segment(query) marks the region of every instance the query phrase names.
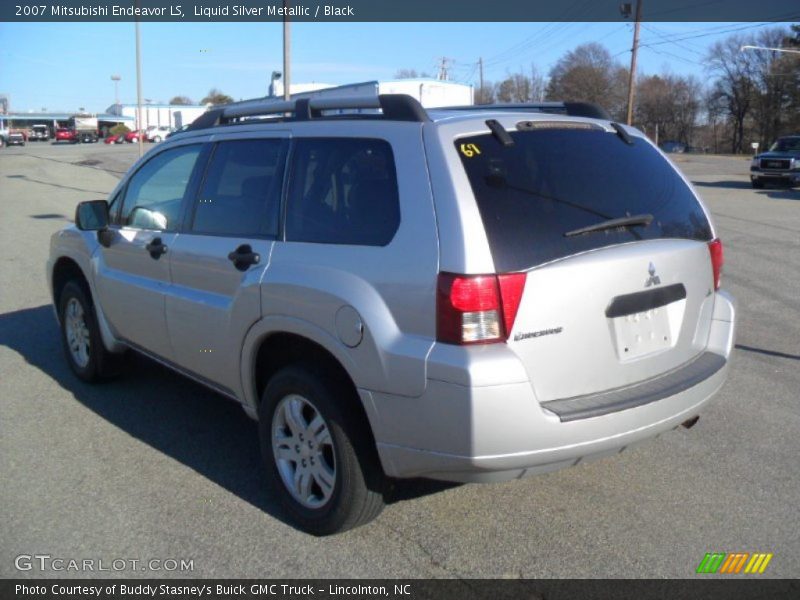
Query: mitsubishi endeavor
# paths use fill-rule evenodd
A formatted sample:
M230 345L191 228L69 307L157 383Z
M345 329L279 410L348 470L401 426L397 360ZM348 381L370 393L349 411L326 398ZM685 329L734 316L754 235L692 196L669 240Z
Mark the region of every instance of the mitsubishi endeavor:
M426 110L409 95L367 97L323 97L291 101L248 101L214 109L140 158L107 198L79 204L74 223L53 235L47 274L68 364L78 377L89 382L114 375L126 351L140 352L234 400L257 422L268 483L298 528L321 536L364 524L380 514L391 478L422 477L460 482L492 482L520 478L619 452L638 442L693 422L724 383L734 342L735 303L720 287L723 252L709 213L688 181L640 131L614 122L600 107L581 103L481 106Z

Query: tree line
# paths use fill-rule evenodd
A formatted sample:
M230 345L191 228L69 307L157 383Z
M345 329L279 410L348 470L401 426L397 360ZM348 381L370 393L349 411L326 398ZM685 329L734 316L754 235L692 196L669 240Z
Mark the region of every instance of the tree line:
M671 74L638 74L634 107L634 124L653 139L674 141L715 152L750 153L750 142L759 142L762 148L781 135L800 132L800 55L770 51L742 51L744 45L774 48L800 48L800 25L794 25L789 29L778 27L763 30L753 35L734 34L712 45L704 57L706 81L701 81L696 77ZM600 44L587 42L563 55L550 70L547 81L535 67L509 74L499 82L486 82L475 90L475 104L567 100L595 102L606 108L615 120L625 120L627 107L628 69Z

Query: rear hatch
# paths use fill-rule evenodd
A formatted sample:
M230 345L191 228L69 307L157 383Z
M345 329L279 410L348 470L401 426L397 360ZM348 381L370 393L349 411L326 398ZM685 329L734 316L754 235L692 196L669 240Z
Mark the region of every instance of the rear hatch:
M475 196L498 273L526 272L525 286L507 343L523 362L540 401L569 398L627 386L676 369L701 353L706 345L713 306L714 279L708 244L712 238L712 228L693 192L668 161L647 141L588 123L568 121L537 127L537 123L521 122L516 131L489 133L455 140ZM614 225L616 219L626 219L630 224ZM580 232L597 225L597 230Z

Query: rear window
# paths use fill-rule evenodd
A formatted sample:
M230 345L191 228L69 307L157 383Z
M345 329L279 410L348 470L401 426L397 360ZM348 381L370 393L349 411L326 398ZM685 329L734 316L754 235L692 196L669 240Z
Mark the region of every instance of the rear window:
M515 143L506 147L490 133L458 139L454 142L472 187L498 271L519 271L581 252L632 241L665 238L711 240L711 229L705 214L688 186L656 149L640 139L632 138L633 145L625 143L618 135L599 129L572 129L564 128L509 132ZM649 213L654 217L648 227L637 226L607 230L567 237L565 233L607 220Z

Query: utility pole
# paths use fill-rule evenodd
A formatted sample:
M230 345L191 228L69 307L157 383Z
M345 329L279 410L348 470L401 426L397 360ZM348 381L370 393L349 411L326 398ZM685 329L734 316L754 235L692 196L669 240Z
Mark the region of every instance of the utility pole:
M136 58L137 97L137 121L136 125L139 150L139 157L143 156L144 152L144 143L143 136L141 132L142 124L142 97L141 74L140 32L140 26L138 18L135 22L135 36Z
M629 75L628 90L627 117L627 124L632 126L635 91L635 77L639 39L641 16L642 0L637 0L636 7L634 33L630 71Z
M283 5L284 9L283 30L283 71L282 75L284 88L284 100L290 100L291 68L291 64L290 55L291 51L290 34L290 23L288 15L289 4L288 0L284 0Z
M481 104L485 103L484 92L483 62L482 57L479 57L478 65L479 69L479 98Z
M442 57L439 69L439 74L438 79L442 81L447 81L447 76L448 68L447 63L451 60L446 57Z

